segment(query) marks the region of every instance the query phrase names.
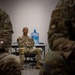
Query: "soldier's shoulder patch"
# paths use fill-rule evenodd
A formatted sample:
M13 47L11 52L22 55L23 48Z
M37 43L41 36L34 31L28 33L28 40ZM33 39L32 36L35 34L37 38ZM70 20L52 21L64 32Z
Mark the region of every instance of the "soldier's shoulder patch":
M56 25L54 24L50 26L50 29L56 29Z

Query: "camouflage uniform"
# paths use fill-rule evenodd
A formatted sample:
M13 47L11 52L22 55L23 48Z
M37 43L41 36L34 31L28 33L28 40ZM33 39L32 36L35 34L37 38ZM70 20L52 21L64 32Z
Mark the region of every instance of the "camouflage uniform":
M60 0L55 9L55 11L54 9L51 16L50 27L49 25L48 36L48 40L49 46L51 49L53 53L49 52L51 53L47 54L47 58L46 56L47 61L45 61L45 67L44 69L45 75L74 75L75 73L75 0ZM49 62L49 65L53 65L51 66L46 66L48 65L47 63ZM61 58L62 55L62 59L63 59L65 60L61 60L60 56ZM57 62L57 63L54 64L55 60ZM60 60L60 62L57 61ZM58 54L59 56L56 55ZM54 71L53 73L51 72ZM47 73L50 72L49 74ZM56 60L54 59L58 59Z
M34 43L33 39L28 36L22 36L17 39L17 40L19 47L20 58L22 62L22 65L24 63L25 59L25 53L29 52L27 53L33 53L37 55L37 59L36 62L37 60L36 66L40 66L39 65L41 58L42 49L40 48L33 48L34 44ZM25 42L26 42L26 44L22 43Z
M11 22L10 21L9 15L3 10L0 8L0 75L21 75L21 67L20 69L21 65L20 67L20 61L17 57L13 55L8 52L11 47L12 35L13 31Z

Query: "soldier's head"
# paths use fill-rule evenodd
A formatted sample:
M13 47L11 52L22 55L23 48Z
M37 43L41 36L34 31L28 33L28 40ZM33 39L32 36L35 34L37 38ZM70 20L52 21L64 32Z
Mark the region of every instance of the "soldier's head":
M5 48L5 50L11 47L12 37L12 35L13 31L11 22L9 16L5 11L0 8L0 53L2 49L3 51Z
M29 28L25 27L23 29L23 35L27 35L28 33L28 29Z
M62 74L62 69L64 69L65 63L63 58L60 52L54 51L53 53L52 51L49 52L46 54L46 56L45 56L45 62L43 63L43 69L42 68L39 75L64 75L64 73ZM66 67L65 67L66 70ZM63 68L61 69L61 68Z

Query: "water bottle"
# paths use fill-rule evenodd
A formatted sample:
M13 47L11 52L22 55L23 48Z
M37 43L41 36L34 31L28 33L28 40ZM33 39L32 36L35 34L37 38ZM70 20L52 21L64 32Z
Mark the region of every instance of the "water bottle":
M35 44L39 44L39 33L35 31L37 30L35 29L34 28L34 32L31 33L31 38L34 40Z

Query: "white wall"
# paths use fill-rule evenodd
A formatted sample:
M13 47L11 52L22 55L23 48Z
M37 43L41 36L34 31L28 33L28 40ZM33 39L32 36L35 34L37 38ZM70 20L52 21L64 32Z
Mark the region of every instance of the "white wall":
M31 31L32 33L35 27L36 29L39 34L40 40L39 38L40 42L46 43L45 44L47 45L46 48L47 50L48 48L47 35L49 25L50 21L50 17L53 9L54 9L56 5L59 0L0 0L0 6L9 14L13 27L14 34L13 34L12 38L12 42L16 42L17 37L21 36L22 34L22 28L26 26L29 28L29 36L31 33Z

